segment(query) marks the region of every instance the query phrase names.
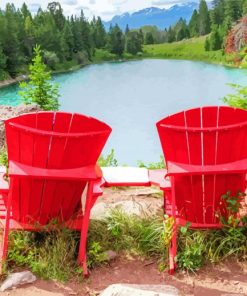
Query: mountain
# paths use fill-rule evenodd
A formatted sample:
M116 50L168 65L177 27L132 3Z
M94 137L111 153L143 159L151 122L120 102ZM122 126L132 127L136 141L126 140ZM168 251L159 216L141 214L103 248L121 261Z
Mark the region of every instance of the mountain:
M190 19L194 9L198 9L198 3L194 2L188 2L190 3L178 4L173 6L168 9L162 9L155 7L146 8L136 12L132 13L125 13L121 15L114 16L110 21L104 22L105 27L108 31L111 23L113 25L118 24L123 31L128 23L130 29L134 29L139 28L146 25L154 25L161 29L167 28L171 25L175 24L181 17L186 19L187 23Z

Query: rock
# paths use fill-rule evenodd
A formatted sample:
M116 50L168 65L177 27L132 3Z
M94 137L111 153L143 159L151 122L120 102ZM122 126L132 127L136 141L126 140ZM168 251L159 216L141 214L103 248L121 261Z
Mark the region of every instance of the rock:
M111 261L116 259L117 255L117 253L111 250L109 250L105 252L106 254L107 261Z
M29 271L22 271L24 272L19 272L11 274L7 277L7 278L2 284L0 288L0 291L5 291L5 290L13 288L23 284L33 283L37 279L35 275L34 275Z
M181 295L179 291L179 290L172 286L164 285L139 285L119 284L114 284L105 289L100 295L101 296L127 296L131 295L132 296L174 296Z
M111 210L114 209L118 209L122 211L124 213L131 216L131 215L135 215L141 217L143 217L152 216L156 214L150 202L147 202L143 200L138 202L133 200L124 200L115 203L109 204L104 203L106 202L100 202L98 203L92 208L91 213L91 219L98 220L103 220L110 215ZM161 201L161 206L162 204L162 199Z
M52 292L35 287L31 286L32 287L20 288L16 289L9 292L5 292L1 293L1 296L38 296L64 296L64 294L62 293L56 292Z
M40 107L34 104L28 105L27 105L22 104L15 107L12 106L8 106L0 105L1 122L0 123L0 150L4 148L5 146L5 131L3 121L4 120L20 115L25 113L29 113L34 112L41 111Z

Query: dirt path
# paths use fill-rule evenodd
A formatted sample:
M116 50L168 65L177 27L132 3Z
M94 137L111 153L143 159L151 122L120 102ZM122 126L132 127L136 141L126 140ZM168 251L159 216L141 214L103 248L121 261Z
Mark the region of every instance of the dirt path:
M143 284L159 284L173 285L181 291L181 295L190 296L220 296L247 295L247 263L243 264L232 261L212 268L210 267L202 269L197 275L178 272L173 276L168 275L167 272L160 273L155 262L144 261L134 258L126 258L120 257L110 265L98 268L92 271L90 278L85 280L81 283L75 282L71 282L66 285L51 281L45 281L39 280L34 285L11 291L2 293L0 295L7 296L39 296L67 296L71 295L86 296L95 296L101 291L109 285L116 283Z

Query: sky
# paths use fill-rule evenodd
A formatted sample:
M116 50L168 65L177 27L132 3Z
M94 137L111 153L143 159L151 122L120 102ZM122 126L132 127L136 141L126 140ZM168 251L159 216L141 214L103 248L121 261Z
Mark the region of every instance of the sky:
M134 0L59 0L60 4L61 4L65 14L68 15L75 14L79 14L81 9L83 9L85 16L91 19L93 15L99 16L104 20L110 20L114 15L118 15L126 12L130 12L137 11L141 9L153 6L161 8L168 8L175 4L179 4L189 2L196 2L199 0ZM51 0L0 0L0 7L4 8L7 2L14 3L16 7L20 7L24 1L32 12L35 13L40 6L44 9L46 8L48 3L53 1Z

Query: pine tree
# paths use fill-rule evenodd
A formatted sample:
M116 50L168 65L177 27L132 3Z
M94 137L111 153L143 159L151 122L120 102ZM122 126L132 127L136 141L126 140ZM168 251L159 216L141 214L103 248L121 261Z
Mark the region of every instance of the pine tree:
M193 12L193 13L188 26L190 34L191 37L195 37L199 35L199 22L198 13L196 9Z
M0 43L0 80L4 79L4 71L6 64L6 58L3 52L3 49Z
M125 35L127 35L128 34L130 30L128 25L127 23L125 30Z
M95 44L96 48L104 48L106 44L106 32L104 26L100 17L98 17L96 22L95 25Z
M205 51L210 51L210 42L208 36L205 41L204 47L205 49Z
M222 45L222 42L218 27L215 25L213 28L212 32L211 33L209 41L210 45L210 50L214 50L213 51L221 49Z
M210 20L209 13L206 1L205 0L201 0L200 2L199 9L199 34L201 35L205 35L209 33L210 31Z
M117 24L114 27L110 26L110 28L108 36L108 42L107 46L110 52L119 56L123 56L122 55L124 51L125 42L123 33Z
M51 73L46 70L46 66L43 62L42 59L40 46L36 46L34 49L34 54L33 63L29 67L30 72L29 77L29 82L20 82L20 88L22 89L19 93L23 100L25 104L29 104L34 103L38 104L43 110L57 110L59 106L58 99L59 95L58 90L58 85L50 83L51 77Z
M154 38L152 33L151 32L147 32L145 36L145 44L148 44L146 45L150 44L154 44Z
M65 60L71 60L72 58L74 45L74 41L72 32L70 24L68 21L66 21L63 29L61 39L60 38L61 46L62 58L65 58Z
M133 31L130 31L126 37L126 51L131 54L134 55L138 54L137 53L142 51L142 43L141 39L139 35L139 32Z

